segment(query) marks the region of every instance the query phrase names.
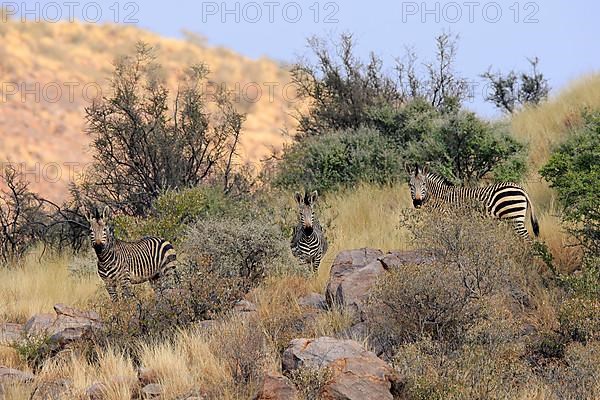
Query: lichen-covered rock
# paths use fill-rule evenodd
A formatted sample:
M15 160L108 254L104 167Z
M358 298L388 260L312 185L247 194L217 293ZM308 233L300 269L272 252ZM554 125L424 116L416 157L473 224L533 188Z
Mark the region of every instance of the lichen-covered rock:
M330 275L326 290L325 296L328 304L331 306L336 302L336 296L339 284L349 275L378 259L379 257L383 256L383 251L375 249L364 248L362 249L341 251L336 257L330 271Z
M289 379L279 374L267 374L264 378L262 387L254 400L294 400L298 399L298 393L296 389Z
M298 304L303 307L307 307L314 308L320 310L326 309L327 305L326 301L324 296L318 293L311 293L298 299Z
M8 323L0 324L0 345L9 346L16 343L20 341L23 336L24 325L18 324Z
M154 383L145 386L141 389L142 397L142 398L147 399L152 399L160 397L164 391L162 385Z
M357 342L350 340L343 340L327 337L323 337L315 339L293 339L281 358L283 371L292 371L299 368L329 368L332 374L332 378L323 388L321 392L321 399L338 400L393 400L395 394L399 393L404 384L396 371L373 353L367 350Z
M7 383L26 383L30 382L34 379L34 375L28 372L24 372L19 370L6 367L0 365L0 384Z

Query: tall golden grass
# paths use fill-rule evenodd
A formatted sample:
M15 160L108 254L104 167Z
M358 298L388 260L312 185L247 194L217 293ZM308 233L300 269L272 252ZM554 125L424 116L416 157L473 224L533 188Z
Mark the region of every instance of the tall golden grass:
M82 307L94 294L102 284L98 276L89 276L75 277L70 274L68 267L72 255L58 255L42 256L41 250L37 250L27 256L22 264L0 270L0 300L0 321L24 322L35 313L53 313L53 306L58 303L64 303Z

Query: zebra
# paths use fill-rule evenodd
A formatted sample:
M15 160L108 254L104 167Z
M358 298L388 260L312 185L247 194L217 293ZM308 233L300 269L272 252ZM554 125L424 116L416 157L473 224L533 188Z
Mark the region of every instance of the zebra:
M302 262L310 265L315 272L318 271L321 260L328 248L328 244L321 227L314 213L314 208L318 195L317 190L311 193L307 193L303 196L298 192L295 193L295 199L298 205L299 221L294 230L291 242L291 248L293 255Z
M534 210L534 206L525 190L517 184L509 182L499 183L482 187L458 187L448 184L444 178L428 171L428 165L422 168L417 164L412 170L407 164L406 169L410 177L409 185L414 208L420 208L426 205L430 208L439 208L445 205L459 205L469 201L473 201L481 205L487 215L499 219L511 220L516 233L525 240L529 240L529 234L525 226L525 219L528 205L530 209L530 218L534 235L539 237L539 225Z
M158 283L159 278L169 275L176 268L176 253L171 243L160 238L154 237L146 237L134 242L126 242L115 238L113 227L109 220L109 207L105 207L101 216L96 209L95 217L88 213L88 220L90 224L90 236L93 248L98 258L98 274L104 282L112 301L116 301L119 297L116 289L120 287L124 296L131 297L130 285L149 281L155 291L159 288Z

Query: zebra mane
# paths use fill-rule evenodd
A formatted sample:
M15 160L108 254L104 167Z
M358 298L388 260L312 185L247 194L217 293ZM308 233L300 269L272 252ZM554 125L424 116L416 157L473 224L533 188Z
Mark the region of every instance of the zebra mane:
M436 184L440 184L445 186L452 187L455 185L449 181L444 177L443 176L436 173L430 172L426 174L426 176L429 181L434 183Z
M309 206L311 205L310 198L310 193L307 191L306 191L304 196L304 200L303 200L305 205Z

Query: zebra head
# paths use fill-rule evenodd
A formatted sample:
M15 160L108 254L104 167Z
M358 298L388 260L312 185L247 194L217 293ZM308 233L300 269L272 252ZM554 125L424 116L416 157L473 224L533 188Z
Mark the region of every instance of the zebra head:
M93 248L97 251L100 251L111 244L113 240L113 229L109 222L109 209L107 205L103 211L101 216L97 209L94 216L88 214L88 219L90 223L90 237Z
M426 200L428 196L427 182L428 166L421 167L417 164L415 164L414 169L407 165L406 168L410 178L409 183L413 205L416 208L420 208Z
M303 197L301 193L296 192L295 197L298 205L299 217L299 221L301 226L303 230L306 235L311 235L313 231L313 227L315 222L314 206L316 202L318 195L317 191L313 191L312 193L306 193Z

